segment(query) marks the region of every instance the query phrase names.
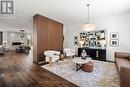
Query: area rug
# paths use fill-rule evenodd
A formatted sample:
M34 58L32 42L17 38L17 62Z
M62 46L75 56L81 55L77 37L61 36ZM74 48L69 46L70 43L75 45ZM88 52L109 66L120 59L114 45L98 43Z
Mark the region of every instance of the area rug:
M53 63L52 67L49 67L47 63L47 65L43 65L42 67L55 74L75 84L81 87L119 87L119 79L116 67L114 63L100 61L92 60L93 63L94 61L94 71L90 73L82 71L81 69L77 71L75 69L75 64L71 61L74 59L67 59L62 62L57 62Z

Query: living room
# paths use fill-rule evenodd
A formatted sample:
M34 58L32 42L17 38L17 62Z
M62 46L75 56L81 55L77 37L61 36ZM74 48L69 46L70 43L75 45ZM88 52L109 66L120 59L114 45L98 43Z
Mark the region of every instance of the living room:
M19 1L9 0L9 2L5 0L0 1L1 5L7 4L5 6L9 4L14 7L6 8L10 10L5 10L3 5L1 8L0 21L0 53L3 55L0 55L0 87L8 87L12 86L19 87L20 84L23 87L72 87L130 87L130 80L129 76L130 70L130 54L129 41L130 14L130 0L120 0L116 1L110 0L109 1L105 0L96 1L86 0L77 0L79 1L71 0L68 1L64 0L54 1L48 0L39 1L23 0ZM26 54L23 50L29 49Z
M13 29L14 30L6 29L2 29L0 30L1 32L1 36L0 34L1 42L1 52L0 53L4 55L6 53L4 52L11 51L15 51L16 49L17 53L19 48L21 46L25 47L23 46L27 46L31 48L32 46L32 35L28 32L26 32L23 30L22 29L18 31L19 30Z

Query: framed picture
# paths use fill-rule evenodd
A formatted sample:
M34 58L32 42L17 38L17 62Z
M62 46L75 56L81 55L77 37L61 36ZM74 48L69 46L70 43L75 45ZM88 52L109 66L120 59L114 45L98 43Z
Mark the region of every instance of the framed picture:
M113 39L118 39L119 37L119 33L117 32L113 32L110 34L110 38Z
M78 36L74 36L74 45L77 46L78 46Z
M81 39L83 37L83 33L81 31L80 36Z
M111 40L110 43L110 45L114 47L118 47L119 45L119 40Z

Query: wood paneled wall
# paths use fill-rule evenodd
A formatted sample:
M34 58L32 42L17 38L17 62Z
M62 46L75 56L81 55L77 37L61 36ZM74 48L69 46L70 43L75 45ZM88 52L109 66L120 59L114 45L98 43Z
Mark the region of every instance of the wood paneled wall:
M43 60L44 58L44 54L43 56L44 51L49 50L53 50L62 51L63 49L63 24L55 21L46 17L42 16L38 14L33 17L34 32L33 30L34 34L33 33L34 37L33 42L34 46L33 45L34 49L34 54L33 52L34 56L32 57L34 57L34 61L37 62L39 62Z

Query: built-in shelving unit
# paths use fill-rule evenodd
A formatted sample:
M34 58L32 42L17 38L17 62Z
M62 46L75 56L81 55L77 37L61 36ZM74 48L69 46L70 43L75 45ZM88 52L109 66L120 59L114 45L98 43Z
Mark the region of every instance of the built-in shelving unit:
M91 31L85 32L80 32L80 40L84 41L83 47L106 47L106 31L104 30L99 30L95 31Z
M84 44L82 44L82 46L78 48L78 56L82 56L81 55L82 50L85 50L87 54L88 55L93 59L99 60L106 61L106 31L104 30L98 30L94 31L90 31L86 32L88 31L82 32L80 32L80 38L79 36L80 41L84 42Z

